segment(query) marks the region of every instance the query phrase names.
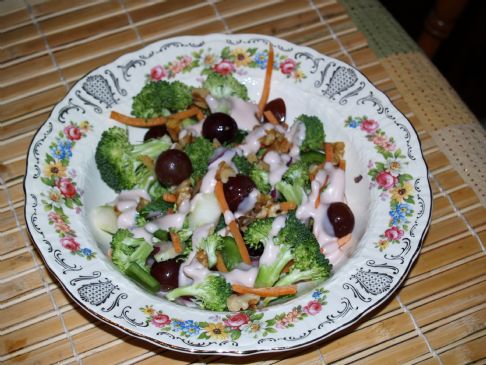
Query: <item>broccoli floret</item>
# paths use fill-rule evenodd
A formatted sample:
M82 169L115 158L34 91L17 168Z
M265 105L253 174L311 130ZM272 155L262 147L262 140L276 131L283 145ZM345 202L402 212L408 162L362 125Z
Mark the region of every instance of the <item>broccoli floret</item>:
M305 191L309 189L310 182L307 164L301 161L299 161L290 165L288 169L282 177L282 181L281 181L276 184L276 188L284 197L287 201L292 202L298 205L302 202L302 198L305 193Z
M232 75L222 75L218 73L211 72L203 83L203 88L207 89L212 96L219 99L235 96L246 101L249 100L248 95L248 91L245 85L241 83Z
M132 110L132 114L137 117L144 118L151 118L165 115L187 109L192 103L192 88L179 81L170 82L166 81L149 81L133 99Z
M186 145L184 151L188 156L191 161L193 170L191 177L192 177L195 182L204 177L208 170L209 161L212 156L214 152L214 147L212 143L208 140L202 137L198 137L191 143Z
M245 175L249 175L252 167L252 164L243 156L236 154L232 159L232 161L237 168L240 173Z
M230 271L234 269L242 260L238 247L234 238L229 236L224 236L226 237L222 237L222 247L221 252L226 268Z
M154 171L148 168L144 163L144 159L155 160L160 153L168 149L172 143L167 135L159 139L152 139L144 143L136 145L130 144L127 131L118 127L113 127L104 131L98 144L95 155L95 160L102 179L109 187L118 192L135 188L147 188L154 183Z
M190 296L194 297L199 301L202 308L215 311L224 311L227 307L227 299L232 293L231 285L225 280L225 278L219 275L208 275L205 279L198 283L183 287L180 287L173 290L166 294L166 298L171 301L173 301L177 298L183 296Z
M216 234L211 234L201 241L198 247L199 250L204 250L206 254L208 261L208 267L211 268L216 264L217 259L216 252L221 250L223 247L223 237Z
M128 229L119 229L112 238L111 245L112 255L111 253L112 262L120 271L128 276L136 282L152 292L157 292L160 288L159 282L149 274L149 269L145 262L154 248L142 238L134 238L133 234Z
M324 131L323 124L320 119L315 116L309 116L303 114L296 118L296 122L304 123L305 129L305 137L300 147L301 151L316 150L322 149L325 141L325 135Z
M260 219L255 221L248 225L247 229L244 233L244 240L246 244L252 248L258 248L262 244L266 243L269 239L270 234L274 218L266 218Z
M249 175L249 176L255 184L257 189L261 192L265 194L268 194L271 190L271 186L269 182L269 175L267 171L266 171L254 164L251 169Z
M290 269L290 272L277 281L276 286L292 285L301 281L320 281L329 277L332 269L332 266L327 259L324 254L320 252L319 245L315 242L310 242L295 246L293 253L294 255L293 263Z
M302 223L296 218L294 212L287 216L286 221L284 226L272 240L270 244L277 246L279 250L273 263L260 265L255 283L255 287L271 287L278 281L283 270L290 261L305 260L305 255L307 251L315 252L316 256L319 249L319 245L313 233ZM273 249L277 248L274 246Z

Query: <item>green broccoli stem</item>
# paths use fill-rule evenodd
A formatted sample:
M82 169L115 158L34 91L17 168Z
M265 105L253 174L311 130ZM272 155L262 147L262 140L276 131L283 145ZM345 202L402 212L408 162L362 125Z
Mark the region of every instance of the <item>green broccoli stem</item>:
M311 151L301 152L300 155L300 160L305 163L309 165L315 164L319 164L325 161L326 156L325 154L315 150L309 150Z
M171 301L173 301L179 297L184 296L198 297L199 293L201 289L197 288L194 284L183 287L180 287L173 290L166 294L166 298Z
M258 288L265 287L272 287L274 283L278 280L280 275L285 266L294 258L289 248L285 246L281 246L279 253L276 258L274 262L270 265L260 265L257 276L255 282L254 287Z
M153 159L157 158L160 154L162 152L168 149L171 145L171 141L168 136L164 136L161 138L151 139L146 142L139 144L135 144L132 151L135 156L145 155Z
M286 275L276 282L274 286L281 286L292 285L298 282L303 281L307 281L312 280L313 274L314 274L313 270L299 271L301 270L292 270L291 272Z
M153 250L153 246L146 242L144 242L138 247L136 249L130 256L129 261L132 262L139 262L139 264L146 261L147 258Z
M125 274L133 280L154 294L160 290L160 284L157 280L144 270L141 266L136 263L131 262L125 271Z

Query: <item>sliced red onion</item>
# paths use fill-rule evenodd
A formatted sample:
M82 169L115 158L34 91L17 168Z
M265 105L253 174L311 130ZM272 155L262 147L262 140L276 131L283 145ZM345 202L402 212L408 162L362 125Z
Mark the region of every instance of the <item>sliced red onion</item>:
M272 189L270 193L271 196L273 200L278 200L279 196L280 196L278 191L276 189Z
M214 152L212 157L210 158L209 163L210 164L212 163L224 155L224 154L228 149L224 147L218 147Z

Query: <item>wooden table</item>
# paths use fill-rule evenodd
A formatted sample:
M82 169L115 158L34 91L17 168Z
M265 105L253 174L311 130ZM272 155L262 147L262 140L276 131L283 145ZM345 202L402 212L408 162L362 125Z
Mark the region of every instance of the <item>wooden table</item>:
M161 2L144 0L95 1L32 0L28 2L5 0L0 3L2 100L0 115L0 235L0 331L0 360L5 364L81 363L86 364L137 363L143 364L228 363L328 364L371 363L455 364L486 361L486 190L485 181L486 163L485 134L480 125L440 74L381 6L372 0L304 0L220 1L182 0ZM434 196L432 224L419 259L401 290L384 306L339 338L285 354L268 354L243 358L230 358L218 356L197 357L171 352L128 336L90 317L65 295L50 275L27 236L23 214L24 197L22 187L27 148L36 130L46 119L51 109L75 82L90 70L156 40L183 34L205 34L214 32L270 34L306 46L354 65L391 98L393 102L409 119L418 131L428 165Z

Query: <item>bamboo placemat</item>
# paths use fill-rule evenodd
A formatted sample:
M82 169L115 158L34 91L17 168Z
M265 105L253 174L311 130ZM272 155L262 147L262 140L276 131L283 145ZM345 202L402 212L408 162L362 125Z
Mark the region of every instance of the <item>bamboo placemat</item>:
M0 361L6 364L82 363L87 364L137 363L144 364L227 363L301 364L396 363L431 364L486 363L486 208L484 203L486 162L484 145L486 138L480 126L448 84L384 10L373 0L313 0L261 1L227 0L218 1L178 0L161 2L138 0L102 1L32 0L28 2L5 0L0 3L1 48L0 173L0 258ZM197 357L170 352L131 337L93 319L68 298L49 274L27 236L23 214L24 199L22 186L27 148L36 130L46 119L50 110L77 80L92 69L156 40L183 34L205 34L214 32L271 34L301 45L305 45L355 66L380 88L409 119L418 131L429 168L434 197L432 224L417 263L400 291L383 307L339 338L292 352L237 358L215 356Z

